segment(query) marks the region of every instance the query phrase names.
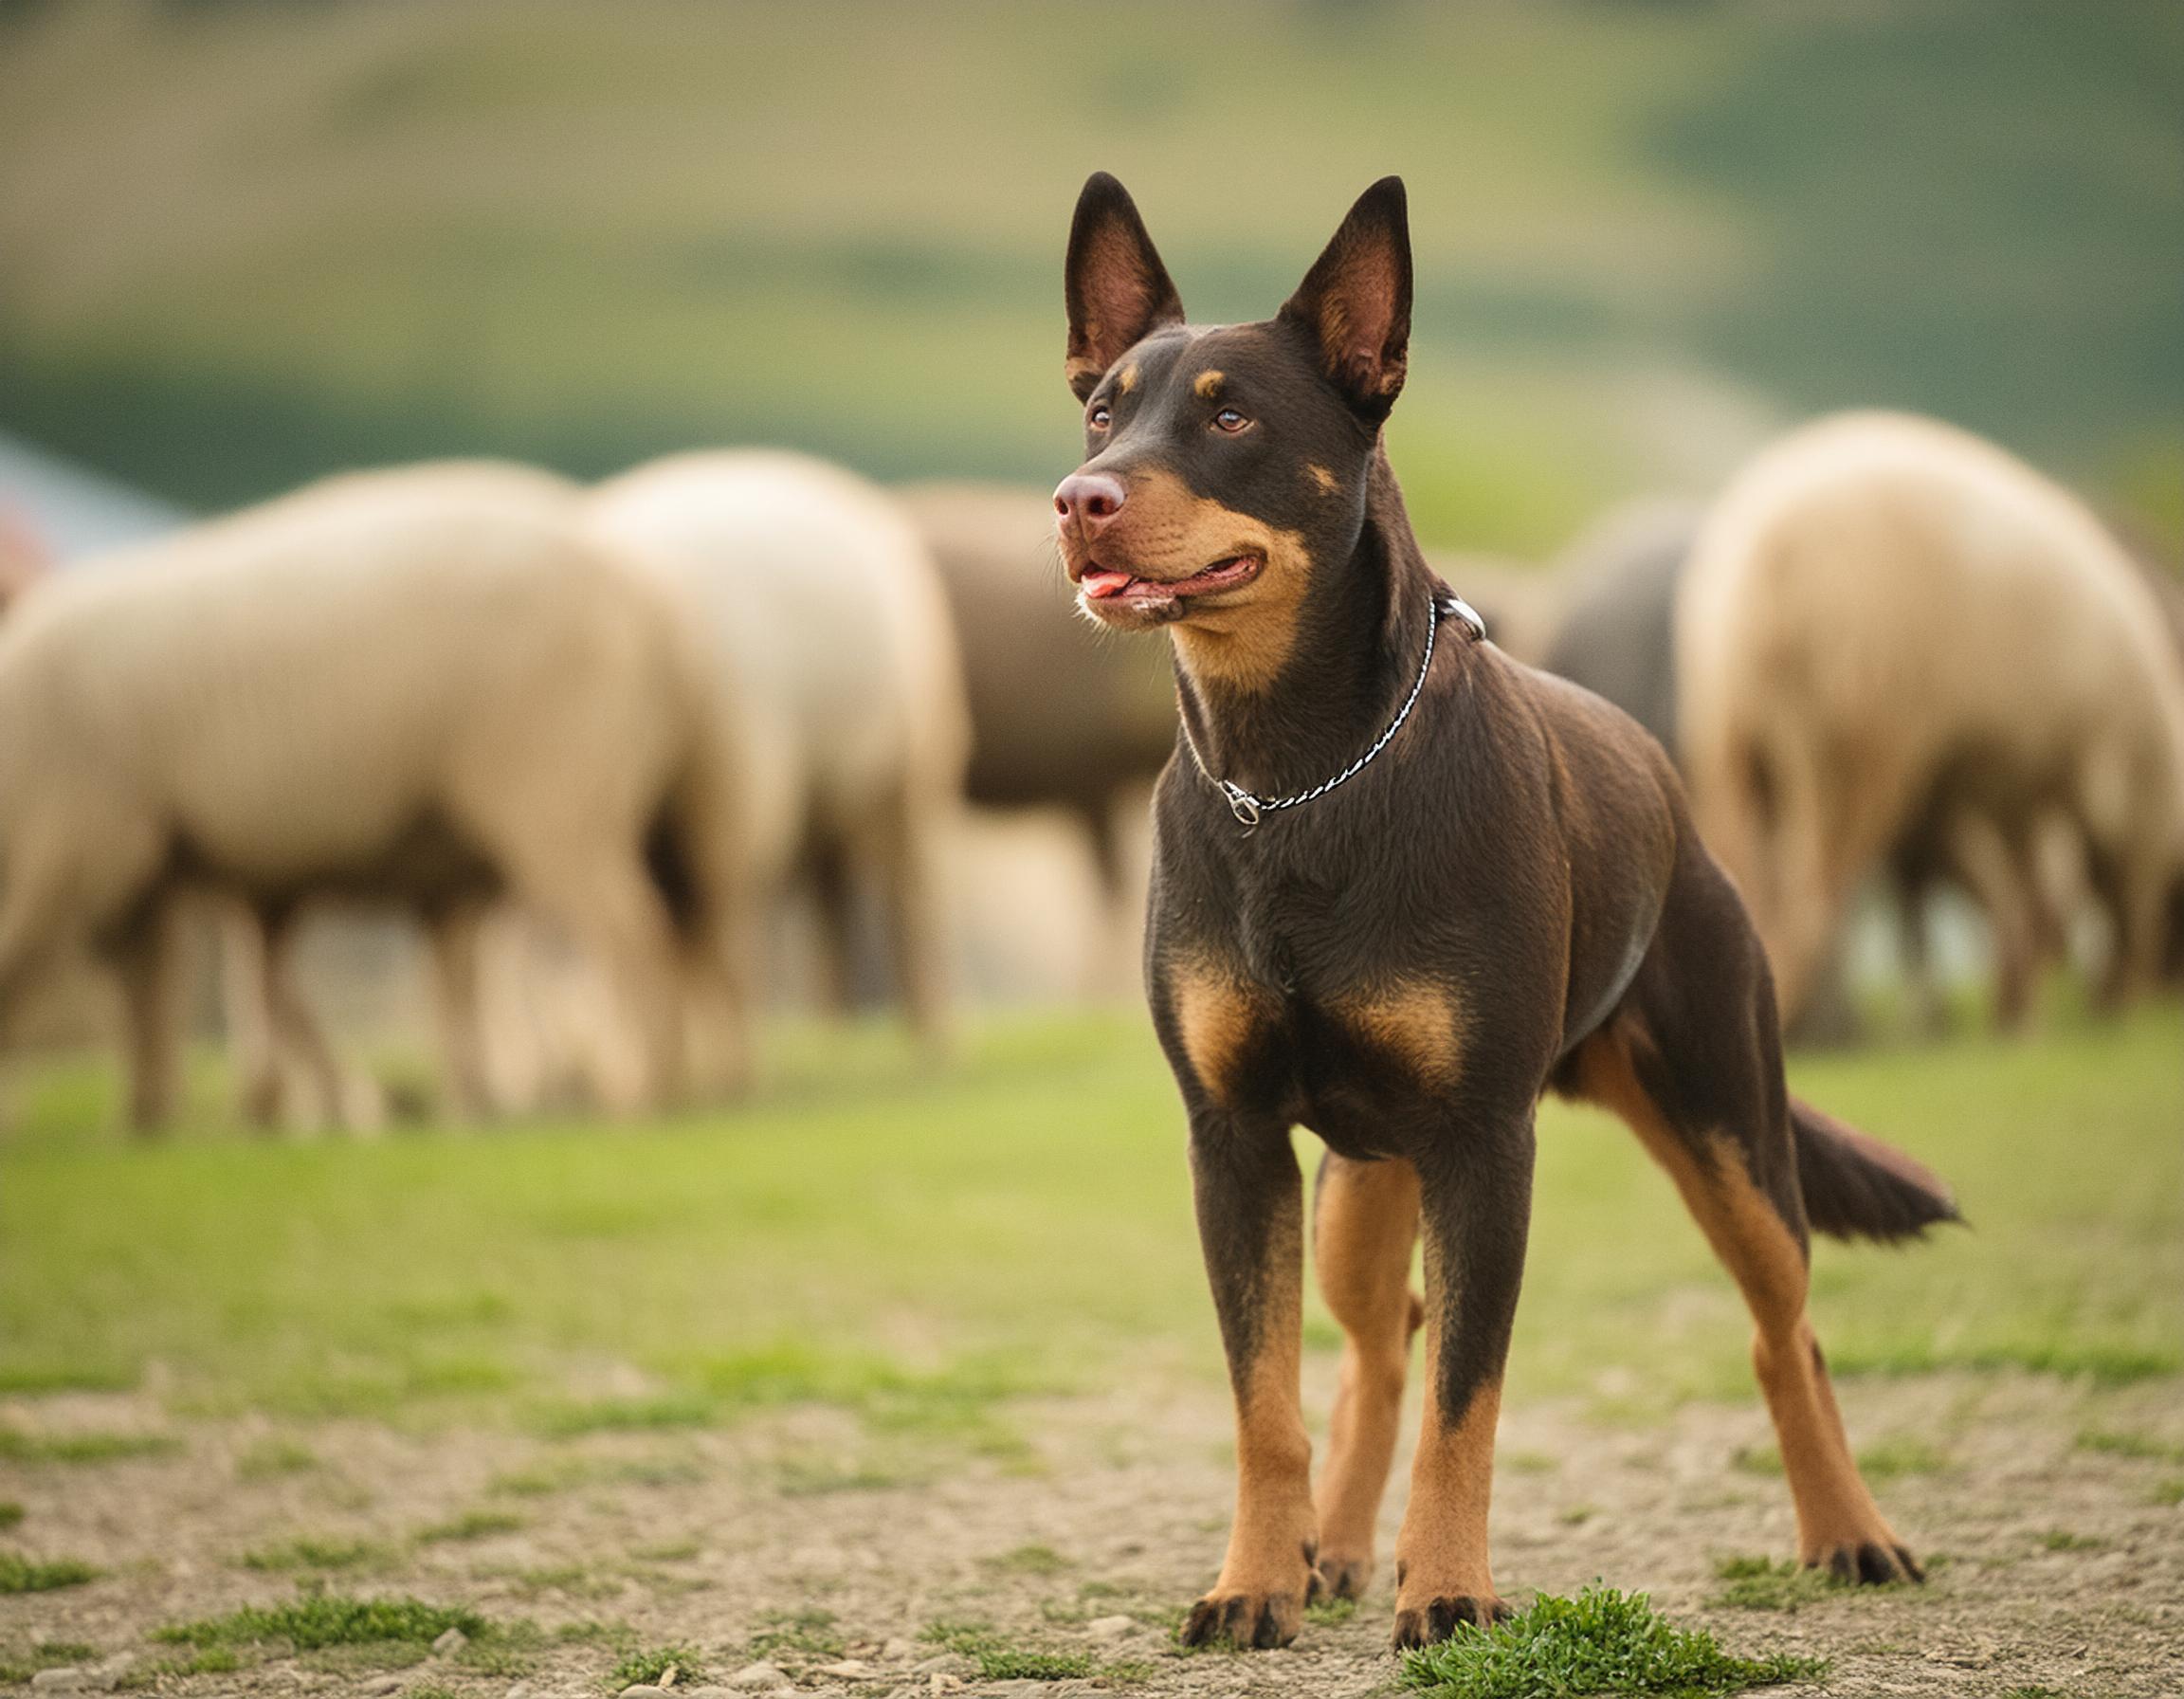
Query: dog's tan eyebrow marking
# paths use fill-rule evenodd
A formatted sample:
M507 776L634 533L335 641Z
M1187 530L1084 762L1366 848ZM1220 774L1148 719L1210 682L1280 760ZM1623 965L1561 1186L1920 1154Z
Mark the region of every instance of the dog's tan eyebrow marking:
M1335 473L1324 466L1315 463L1308 463L1305 468L1307 475L1322 493L1334 494L1339 486L1339 482Z
M1202 399L1210 399L1218 394L1225 380L1225 374L1217 369L1208 369L1197 375L1192 383L1193 393Z
M1139 372L1138 365L1134 363L1123 368L1117 377L1117 388L1119 394L1128 395L1138 382Z

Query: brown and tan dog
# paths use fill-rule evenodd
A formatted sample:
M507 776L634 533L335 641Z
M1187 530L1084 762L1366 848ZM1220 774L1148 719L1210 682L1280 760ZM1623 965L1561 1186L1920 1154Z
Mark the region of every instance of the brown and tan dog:
M1374 1520L1392 1455L1412 1328L1427 1327L1428 1403L1396 1556L1396 1643L1414 1646L1502 1615L1486 1549L1493 1434L1527 1237L1536 1101L1550 1087L1604 1104L1629 1121L1741 1287L1756 1324L1755 1356L1797 1507L1801 1558L1875 1582L1920 1573L1860 1479L1806 1314L1808 1229L1892 1239L1955 1216L1946 1190L1919 1165L1786 1095L1766 960L1731 886L1698 840L1666 758L1633 722L1590 694L1518 665L1480 639L1420 557L1380 435L1404 376L1411 284L1404 191L1392 177L1369 190L1277 318L1245 326L1192 327L1130 198L1103 174L1083 189L1067 251L1068 382L1085 407L1086 460L1056 491L1063 558L1087 611L1114 627L1171 633L1188 740L1161 780L1146 959L1152 1014L1187 1105L1199 1228L1236 1396L1240 1489L1226 1562L1183 1630L1189 1642L1287 1643L1316 1590L1355 1597L1373 1573ZM1301 1123L1326 1142L1312 1225L1321 1289L1346 1334L1329 1457L1315 1496L1299 1383L1303 1208L1290 1128ZM1427 1288L1422 1308L1408 1275L1422 1224Z

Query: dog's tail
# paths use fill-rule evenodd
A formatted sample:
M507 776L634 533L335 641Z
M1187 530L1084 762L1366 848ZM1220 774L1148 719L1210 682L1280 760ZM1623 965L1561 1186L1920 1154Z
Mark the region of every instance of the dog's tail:
M1961 1220L1949 1188L1938 1177L1908 1156L1793 1098L1790 1104L1798 1173L1808 1218L1813 1230L1842 1238L1865 1237L1884 1241L1920 1237L1932 1224Z

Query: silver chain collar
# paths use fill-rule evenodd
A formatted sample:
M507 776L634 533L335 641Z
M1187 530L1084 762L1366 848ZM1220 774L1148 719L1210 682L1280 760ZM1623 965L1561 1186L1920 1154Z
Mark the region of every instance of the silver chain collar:
M1192 734L1187 716L1179 717L1184 741L1201 776L1222 793L1247 838L1251 835L1266 812L1289 809L1320 798L1353 777L1374 759L1401 729L1414 708L1430 669L1438 626L1443 617L1456 617L1465 625L1474 642L1485 638L1483 619L1465 601L1443 589L1429 598L1428 636L1419 670L1402 705L1374 741L1344 770L1308 790L1285 796L1263 797L1210 772Z

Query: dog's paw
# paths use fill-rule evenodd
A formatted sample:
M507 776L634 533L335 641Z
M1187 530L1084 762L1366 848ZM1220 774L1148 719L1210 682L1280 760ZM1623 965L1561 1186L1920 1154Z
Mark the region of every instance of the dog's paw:
M1900 1582L1922 1583L1926 1577L1908 1548L1893 1541L1862 1540L1835 1543L1805 1555L1802 1561L1807 1567L1822 1568L1846 1584L1883 1585Z
M1304 1606L1318 1596L1320 1584L1316 1571L1301 1588L1292 1591L1214 1591L1196 1602L1178 1634L1182 1645L1194 1648L1226 1644L1240 1650L1273 1649L1289 1645L1301 1630Z
M1392 1635L1392 1644L1398 1651L1427 1646L1448 1638L1461 1623L1484 1628L1509 1617L1513 1609L1498 1596L1455 1595L1435 1597L1413 1605L1399 1600Z
M1357 1599L1362 1598L1374 1571L1374 1562L1370 1552L1345 1556L1338 1553L1322 1551L1317 1560L1316 1572L1318 1591L1326 1597L1337 1599Z

